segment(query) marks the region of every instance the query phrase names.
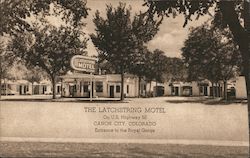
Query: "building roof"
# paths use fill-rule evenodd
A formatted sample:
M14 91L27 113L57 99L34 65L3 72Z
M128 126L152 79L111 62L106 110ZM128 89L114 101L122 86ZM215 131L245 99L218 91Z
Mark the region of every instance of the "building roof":
M74 73L72 74L67 74L63 76L60 76L60 78L65 79L83 79L84 78L91 79L92 76L94 80L95 79L104 79L107 77L104 75L94 75L86 74Z

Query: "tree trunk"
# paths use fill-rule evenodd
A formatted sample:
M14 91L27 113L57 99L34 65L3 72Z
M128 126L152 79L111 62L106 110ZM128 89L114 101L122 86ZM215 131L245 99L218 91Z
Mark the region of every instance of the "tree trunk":
M2 72L3 74L2 67L2 58L0 55L0 99L1 101L2 91L2 76L3 78Z
M149 94L150 96L148 97L151 97L151 82L153 81L150 81Z
M32 82L32 88L31 95L35 94L34 93L34 89L33 85L34 87L34 82Z
M157 82L156 80L156 84L155 93L155 97L157 97L158 96L157 91Z
M121 74L121 93L120 100L123 101L124 99L124 71L122 67Z
M1 101L2 91L2 70L1 57L0 58L0 99Z
M223 16L223 20L227 23L233 35L235 40L239 46L239 49L241 53L243 61L243 73L245 77L246 81L247 92L248 104L248 116L249 130L250 128L250 50L250 22L250 3L246 0L244 0L244 11L243 15L244 19L244 29L242 26L238 17L238 15L235 10L234 1L220 1L219 6Z
M56 99L56 77L54 76L50 77L52 78L52 91L53 97L51 98Z
M141 81L141 77L139 75L138 88L138 98L140 98L141 92L141 87L140 89Z
M61 77L61 98L63 95L63 79ZM81 86L80 88L82 88Z
M247 35L246 34L246 39L243 40L247 43L242 43L246 45L246 47L243 46L243 49L241 51L243 59L243 66L246 83L247 90L248 108L248 119L249 137L249 142L250 140L250 2L245 0L244 3L244 24ZM242 48L241 45L240 47Z
M212 97L215 98L215 89L214 82L212 82L212 93L213 93Z
M219 96L218 83L217 81L215 87L215 91L216 93L215 92L216 97L220 97Z
M4 95L7 96L7 88L6 79L4 77Z
M246 42L242 43L243 47L240 44L240 48L243 59L243 66L246 83L247 91L248 109L248 132L249 142L250 140L250 2L245 0L244 3L244 24L246 32L246 39L242 39Z
M227 81L225 81L223 82L224 86L224 100L228 101L226 100L228 100L227 91Z

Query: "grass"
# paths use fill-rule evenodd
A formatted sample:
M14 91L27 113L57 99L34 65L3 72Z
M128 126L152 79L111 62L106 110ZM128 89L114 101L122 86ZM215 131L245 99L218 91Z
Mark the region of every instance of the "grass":
M181 157L190 158L210 158L214 157L221 158L248 158L248 147L227 147L223 146L191 145L173 145L159 144L161 145L153 144L112 144L90 143L54 143L22 142L1 142L0 147L1 157L85 157L92 158L97 157L102 158L134 158L132 157L141 158L183 158Z
M187 97L187 99L179 100L178 99L174 100L168 100L165 102L177 104L186 103L201 103L207 105L228 105L238 103L236 104L240 103L243 104L247 104L247 100L245 99L239 99L225 100L221 98L204 97Z

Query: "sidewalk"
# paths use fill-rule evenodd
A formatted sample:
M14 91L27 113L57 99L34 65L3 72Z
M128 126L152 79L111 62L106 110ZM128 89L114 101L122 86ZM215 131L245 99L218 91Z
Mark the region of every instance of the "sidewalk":
M80 102L84 101L89 102L90 100L90 98L66 98L62 97L59 95L56 96L56 99L52 99L52 95L15 95L11 96L2 96L0 100L1 101L34 101L51 102L76 102L80 101ZM105 101L103 102L112 101L120 101L120 98L92 98L92 101L95 102L100 102Z

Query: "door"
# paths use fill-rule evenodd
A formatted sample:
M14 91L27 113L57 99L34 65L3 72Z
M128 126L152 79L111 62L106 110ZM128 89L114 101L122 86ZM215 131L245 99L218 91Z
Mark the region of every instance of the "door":
M74 95L74 86L69 86L69 94L72 98Z
M46 86L43 86L42 90L42 94L45 94L46 90Z
M110 86L110 98L114 98L114 86Z
M175 87L175 96L179 96L179 87Z
M20 85L19 88L19 94L22 95L23 94L22 91L22 85Z
M208 91L207 86L204 86L204 96L208 96Z

